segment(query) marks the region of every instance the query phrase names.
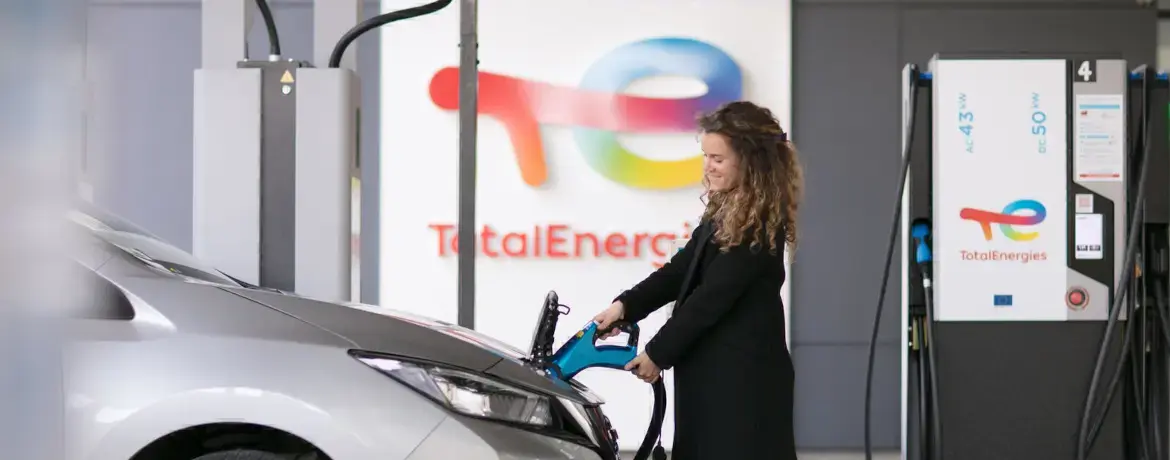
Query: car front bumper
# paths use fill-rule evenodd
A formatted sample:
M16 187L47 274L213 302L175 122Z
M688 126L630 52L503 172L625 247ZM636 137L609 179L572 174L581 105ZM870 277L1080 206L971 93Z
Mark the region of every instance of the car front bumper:
M574 443L492 422L452 416L440 423L436 428L411 454L406 460L447 460L454 459L477 460L605 460L592 449Z

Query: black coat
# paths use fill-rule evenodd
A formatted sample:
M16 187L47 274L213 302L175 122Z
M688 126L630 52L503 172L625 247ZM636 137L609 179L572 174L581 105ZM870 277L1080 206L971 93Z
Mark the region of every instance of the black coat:
M785 340L785 321L780 289L786 278L781 245L773 255L765 247L753 251L744 244L722 253L713 241L711 224L704 223L697 227L685 247L660 269L618 297L625 306L627 320L635 323L669 302L677 301L672 316L644 348L648 357L663 370L674 368L675 435L672 460L768 459L796 460L793 427L794 371Z

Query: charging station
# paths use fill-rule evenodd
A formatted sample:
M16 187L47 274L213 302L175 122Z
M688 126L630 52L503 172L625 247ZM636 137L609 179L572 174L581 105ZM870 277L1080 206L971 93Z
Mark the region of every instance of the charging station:
M1127 320L1123 310L1114 314L1116 282L1124 271L1132 172L1130 161L1130 74L1125 60L1096 57L1062 58L995 58L935 55L925 73L910 65L903 72L903 148L910 169L902 202L902 339L908 346L902 351L902 450L906 459L987 460L1078 458L1078 441L1091 375L1113 375L1118 363L1095 361L1105 337L1113 350L1122 342L1121 334L1106 335L1107 325ZM1109 398L1093 407L1104 414L1087 459L1118 460L1126 457L1122 398Z
M359 173L360 80L356 73L356 51L345 39L353 40L363 13L361 0L319 0L314 3L314 62L328 67L315 68L307 62L281 57L278 48L264 59L249 59L246 44L252 4L238 0L201 0L203 24L201 67L194 73L193 194L193 254L250 284L331 300L350 300L352 252L351 178Z

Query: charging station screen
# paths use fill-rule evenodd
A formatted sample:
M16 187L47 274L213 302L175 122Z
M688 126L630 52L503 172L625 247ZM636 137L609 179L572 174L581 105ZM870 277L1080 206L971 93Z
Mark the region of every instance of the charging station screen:
M934 307L939 321L1063 321L1068 318L1064 297L1068 285L1067 244L1068 156L1067 125L1069 79L1066 60L937 60L934 69L933 248L935 276Z

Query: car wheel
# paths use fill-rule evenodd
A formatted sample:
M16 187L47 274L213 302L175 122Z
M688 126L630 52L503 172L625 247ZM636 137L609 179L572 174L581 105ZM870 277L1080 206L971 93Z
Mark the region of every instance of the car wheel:
M291 460L289 457L272 453L254 450L237 449L233 450L213 453L201 456L192 460Z

